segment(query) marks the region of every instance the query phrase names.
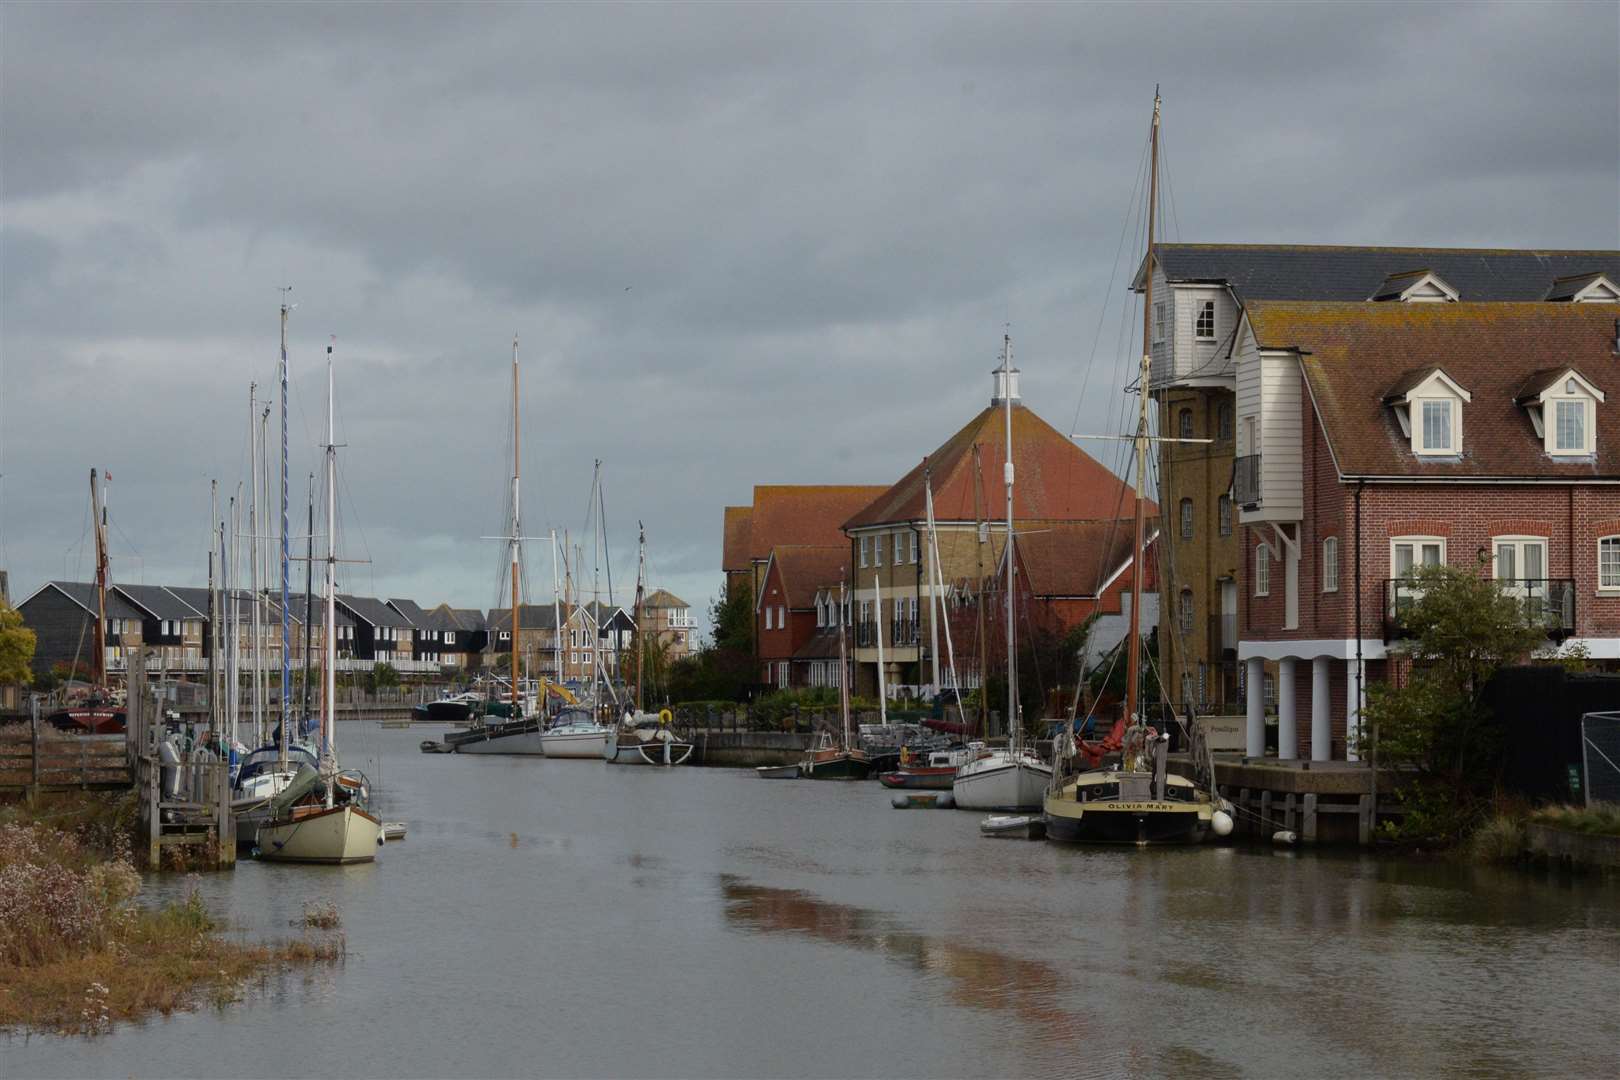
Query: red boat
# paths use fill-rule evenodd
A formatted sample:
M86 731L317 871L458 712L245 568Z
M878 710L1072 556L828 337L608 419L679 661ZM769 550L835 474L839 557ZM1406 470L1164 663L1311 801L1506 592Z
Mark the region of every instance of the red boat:
M952 790L956 772L956 766L918 766L881 774L879 778L881 784L887 788L908 789Z
M88 704L81 706L70 707L48 715L47 721L59 730L88 734L123 734L126 729L126 713L124 708L109 704Z

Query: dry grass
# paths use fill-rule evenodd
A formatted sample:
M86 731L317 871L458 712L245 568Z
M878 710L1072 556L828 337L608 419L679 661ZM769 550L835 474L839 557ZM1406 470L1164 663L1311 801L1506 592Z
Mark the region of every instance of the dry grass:
M1620 836L1620 805L1599 803L1590 808L1570 806L1553 806L1540 809L1531 818L1536 823L1576 832L1603 835Z
M1526 847L1525 833L1522 817L1498 812L1491 817L1472 834L1468 841L1467 851L1472 857L1482 862L1512 862L1522 857Z
M335 904L329 900L305 901L303 908L302 924L305 928L331 930L341 927L341 917Z
M0 809L0 1031L24 1030L95 1034L118 1022L210 1003L221 1005L236 1000L245 981L296 966L341 961L347 953L342 937L255 945L226 939L194 886L185 900L150 909L137 903L141 880L128 859L128 832L119 832L120 800L82 796L42 805L32 812L14 805Z

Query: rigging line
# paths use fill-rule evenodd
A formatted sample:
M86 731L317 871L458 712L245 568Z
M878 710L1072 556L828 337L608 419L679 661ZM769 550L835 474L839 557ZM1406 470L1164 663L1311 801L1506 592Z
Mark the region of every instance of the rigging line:
M1121 223L1121 231L1106 291L1103 295L1103 305L1098 317L1091 348L1071 424L1071 430L1078 430L1080 412L1083 407L1091 373L1095 361L1103 327L1107 320L1108 311L1117 277L1125 239L1134 215L1141 185L1146 173L1150 138L1145 139L1136 177Z
M1169 158L1165 136L1165 127L1161 118L1160 131L1160 172L1163 179L1167 197L1171 221L1176 242L1181 239L1181 233L1169 167Z

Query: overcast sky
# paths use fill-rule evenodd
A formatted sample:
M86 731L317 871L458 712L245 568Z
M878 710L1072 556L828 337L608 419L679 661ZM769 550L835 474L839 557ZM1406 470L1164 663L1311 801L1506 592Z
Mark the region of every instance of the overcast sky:
M1003 324L1010 324L1026 402L1058 427L1116 427L1123 281L1110 281L1130 211L1156 82L1162 83L1171 240L1605 248L1620 245L1620 9L1615 5L808 6L33 5L11 2L0 8L0 548L16 601L48 579L89 577L87 470L111 468L114 576L125 580L199 585L206 577L209 479L231 490L245 472L249 381L274 382L279 286L291 285L291 472L318 468L324 405L323 348L335 334L347 555L346 590L487 608L496 601L496 533L504 511L510 338L522 338L526 533L583 526L594 458L602 458L619 599L632 577L636 519L646 522L653 577L702 610L720 586L721 507L748 501L754 483L891 483L985 404Z

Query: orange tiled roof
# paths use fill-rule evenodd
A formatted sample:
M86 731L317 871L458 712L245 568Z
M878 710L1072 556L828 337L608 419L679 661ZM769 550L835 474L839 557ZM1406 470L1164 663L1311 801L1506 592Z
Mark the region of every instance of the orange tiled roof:
M881 485L759 485L755 487L750 527L750 558L757 560L767 559L772 549L784 545L832 546L846 543L840 528L844 521L885 490Z
M1016 403L1012 410L1012 438L1015 467L1014 512L1018 521L1108 521L1132 512L1132 491L1122 480L1027 407ZM921 520L925 517L924 471L930 468L936 520L973 520L975 516L973 445L981 445L984 516L993 521L1006 515L1002 476L1006 442L1003 408L996 404L986 408L899 481L843 523L845 529Z
M1114 573L1130 561L1134 539L1134 519L1123 518L1116 521L1059 523L1017 535L1015 547L1020 565L1032 594L1038 597L1089 597L1098 595ZM1151 568L1153 549L1149 546L1148 564Z
M1615 355L1617 308L1612 304L1510 303L1367 303L1251 302L1246 315L1262 348L1298 349L1311 396L1343 476L1516 477L1577 479L1620 476L1620 379L1620 364ZM1579 369L1609 398L1595 410L1596 455L1594 459L1560 460L1548 457L1526 411L1515 400L1535 373L1569 367ZM1458 458L1418 459L1383 394L1416 369L1439 367L1472 395L1462 412L1462 454Z
M849 560L849 549L846 543L834 546L782 545L773 549L771 556L775 561L786 606L791 609L807 609L813 606L817 590L828 585L835 586L844 579Z

